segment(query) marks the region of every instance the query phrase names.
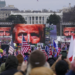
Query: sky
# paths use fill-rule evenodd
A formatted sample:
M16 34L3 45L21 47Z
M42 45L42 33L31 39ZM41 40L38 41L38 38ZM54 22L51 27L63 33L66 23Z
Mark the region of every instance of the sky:
M44 9L56 11L60 9L63 9L65 7L69 7L69 3L71 3L72 8L75 4L75 0L5 0L6 2L6 6L11 5L13 5L20 10L40 10ZM2 1L4 0L0 0Z

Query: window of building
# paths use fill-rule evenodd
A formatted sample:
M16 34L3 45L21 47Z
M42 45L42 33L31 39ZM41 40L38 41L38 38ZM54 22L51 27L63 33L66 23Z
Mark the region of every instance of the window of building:
M27 17L25 17L25 20L27 20Z
M41 18L44 20L44 17Z
M36 17L36 20L38 20L38 17Z
M31 21L31 16L30 19Z

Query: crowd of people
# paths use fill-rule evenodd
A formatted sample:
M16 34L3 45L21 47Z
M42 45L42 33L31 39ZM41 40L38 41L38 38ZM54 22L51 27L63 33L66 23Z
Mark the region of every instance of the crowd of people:
M68 58L62 59L62 55L57 58L57 61L56 59L52 65L52 61L51 63L48 58L48 60L46 60L46 56L45 55L42 51L38 50L33 50L30 54L29 52L29 56L28 61L24 61L24 59L22 55L20 54L19 54L16 56L12 55L8 55L8 57L4 60L6 61L3 61L0 65L0 75L75 75L75 60L71 63Z

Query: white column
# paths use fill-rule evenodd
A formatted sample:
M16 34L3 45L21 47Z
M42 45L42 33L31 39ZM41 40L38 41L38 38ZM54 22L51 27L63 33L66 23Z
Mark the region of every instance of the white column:
M44 16L44 24L46 24L46 16Z
M32 15L31 17L31 25L32 23Z
M26 15L27 19L27 24L29 24L29 17L27 16Z
M34 15L34 24L36 24L36 17Z

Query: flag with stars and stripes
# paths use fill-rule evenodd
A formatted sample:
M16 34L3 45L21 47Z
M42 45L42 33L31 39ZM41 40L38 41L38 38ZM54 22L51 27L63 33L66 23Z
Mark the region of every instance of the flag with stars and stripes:
M3 50L3 55L6 55L6 49Z
M27 53L30 48L30 46L26 41L23 35L22 36L22 44L21 49L21 53L23 56L24 57L25 57L24 53Z
M12 40L9 48L9 52L8 50L9 54L11 54L12 55L14 51L14 45Z

